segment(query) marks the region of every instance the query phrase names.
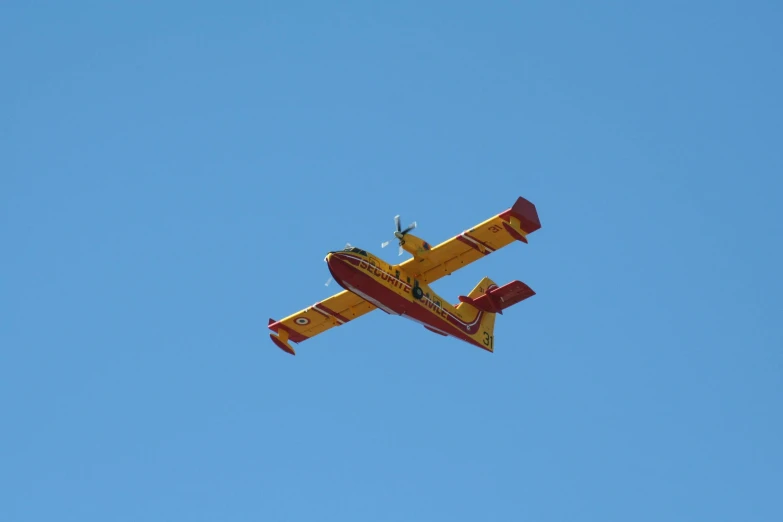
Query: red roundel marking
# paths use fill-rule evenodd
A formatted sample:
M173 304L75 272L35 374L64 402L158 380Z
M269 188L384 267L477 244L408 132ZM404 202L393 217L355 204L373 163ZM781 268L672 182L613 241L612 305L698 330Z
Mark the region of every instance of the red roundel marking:
M297 317L294 322L298 325L306 325L310 323L310 321L308 318L304 317Z

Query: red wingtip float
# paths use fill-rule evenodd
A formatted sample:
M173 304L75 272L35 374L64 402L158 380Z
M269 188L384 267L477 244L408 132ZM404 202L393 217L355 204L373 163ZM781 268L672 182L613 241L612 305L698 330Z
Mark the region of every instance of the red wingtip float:
M343 325L377 308L387 313L402 316L422 324L425 328L440 335L451 336L490 352L494 351L494 321L497 313L534 295L534 291L521 281L513 281L500 287L485 276L467 296L459 296L459 304L453 306L433 291L429 284L516 241L528 243L527 236L542 227L534 204L520 196L511 208L434 247L410 233L415 227L415 223L403 230L400 225L399 215L395 217L395 236L402 251L408 251L413 257L401 263L392 265L366 251L349 245L344 250L329 252L325 259L332 277L345 290L279 321L269 320L270 337L278 348L295 356L290 342L299 343L336 326Z

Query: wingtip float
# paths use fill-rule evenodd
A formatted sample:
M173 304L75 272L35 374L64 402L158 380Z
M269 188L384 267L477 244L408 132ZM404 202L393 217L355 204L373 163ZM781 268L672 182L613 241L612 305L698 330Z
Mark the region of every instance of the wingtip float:
M278 348L292 355L296 353L290 343L300 343L336 326L343 325L377 308L389 314L401 316L422 324L426 329L441 335L454 337L490 352L494 351L494 318L505 309L536 294L530 287L517 280L500 287L485 276L467 296L459 296L457 305L452 305L429 288L431 283L459 269L516 241L528 243L527 236L542 227L535 205L520 196L511 208L434 247L411 233L416 222L403 230L396 215L394 237L398 240L400 256L404 250L414 256L401 263L392 265L364 250L348 245L344 250L328 252L325 259L332 278L345 290L281 320L269 319L270 338Z

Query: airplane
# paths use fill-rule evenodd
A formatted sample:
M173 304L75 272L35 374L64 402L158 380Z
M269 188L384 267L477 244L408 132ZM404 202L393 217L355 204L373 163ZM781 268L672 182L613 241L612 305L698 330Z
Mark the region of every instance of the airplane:
M362 249L347 244L344 250L327 252L325 260L332 277L344 290L278 321L269 318L270 338L278 348L295 356L291 342L300 343L337 326L342 326L376 309L415 321L436 334L453 337L490 352L494 352L494 326L496 314L502 314L503 310L534 295L534 291L524 283L515 280L501 287L485 276L466 296L458 296L459 303L453 305L432 290L430 284L481 258L517 241L528 243L527 236L542 227L535 205L520 196L511 208L433 247L422 239L410 233L416 226L415 222L405 229L401 229L399 216L395 216L394 236L398 241L400 256L405 250L413 256L401 263L393 265ZM380 245L386 248L390 240Z

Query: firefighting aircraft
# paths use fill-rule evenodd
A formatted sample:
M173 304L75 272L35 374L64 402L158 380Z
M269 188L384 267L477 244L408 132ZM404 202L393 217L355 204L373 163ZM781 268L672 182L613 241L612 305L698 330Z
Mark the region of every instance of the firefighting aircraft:
M407 250L413 257L393 266L365 250L348 245L344 250L329 252L325 259L333 279L345 290L281 320L270 319L268 327L275 333L269 335L275 344L285 352L296 355L290 342L300 343L337 326L341 326L377 308L389 314L402 316L422 324L426 329L443 336L451 336L490 352L494 351L494 322L497 313L535 294L525 283L514 281L499 287L485 276L467 296L458 296L459 303L452 305L433 291L429 284L517 240L527 244L527 235L542 227L534 204L520 196L511 208L434 247L410 233L416 226L415 222L405 229L401 229L399 216L395 217L396 228L394 235L400 246L399 254Z

